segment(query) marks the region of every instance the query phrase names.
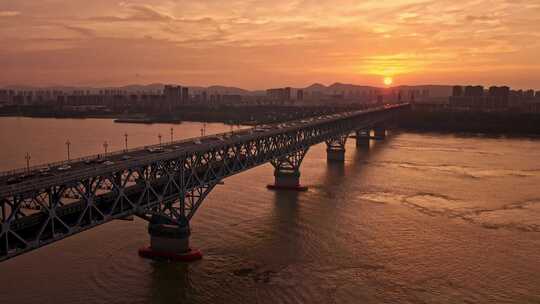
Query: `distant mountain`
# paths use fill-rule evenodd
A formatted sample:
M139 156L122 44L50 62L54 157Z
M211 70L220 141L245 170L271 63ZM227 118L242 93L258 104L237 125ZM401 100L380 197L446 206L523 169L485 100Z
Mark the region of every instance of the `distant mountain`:
M116 90L125 91L131 93L147 91L152 91L154 92L163 90L165 84L159 83L144 85L136 84L114 87L110 86L106 87L73 86L51 86L43 87L19 85L9 85L2 88L19 91L55 90L71 92L81 90L83 91L98 92L102 90ZM220 94L243 95L258 95L265 94L265 91L249 91L241 88L215 85L207 87L197 86L188 86L189 90L193 92L199 92L206 91L210 94Z
M149 85L133 84L124 86L114 87L65 86L55 86L41 87L18 85L5 86L4 89L8 89L20 91L51 90L71 91L80 90L95 92L102 90L115 90L126 91L130 93L149 91L155 92L163 90L165 84L159 83L147 84ZM305 88L294 88L293 92L299 89L303 90L309 94L313 93L329 95L334 94L350 94L381 90L384 88L370 86L366 86L351 84L346 84L338 82L328 86L319 83L315 83ZM251 91L236 87L214 85L209 87L195 86L187 86L191 91L197 93L205 91L209 94L222 94L259 96L267 94L265 90ZM444 85L419 85L415 86L399 86L388 88L391 90L402 90L406 91L411 90L429 90L430 97L446 97L451 95L452 90L452 86Z
M210 94L218 94L239 95L251 95L250 91L235 87L231 87L215 85L214 86L210 86L205 88L203 87L191 87L189 88L196 91L198 90L202 91L206 91Z
M327 89L328 88L324 85L319 83L315 83L303 89L304 91L311 92L325 92Z
M305 91L311 93L316 92L324 94L341 94L343 93L348 94L360 92L375 91L382 90L385 88L370 86L366 86L350 84L336 83L329 86L324 85L319 83L315 83L303 89ZM424 91L425 90L429 90L429 95L432 97L447 97L451 95L452 91L452 86L444 85L419 85L415 86L401 86L391 87L387 90L401 90L405 91L414 90Z

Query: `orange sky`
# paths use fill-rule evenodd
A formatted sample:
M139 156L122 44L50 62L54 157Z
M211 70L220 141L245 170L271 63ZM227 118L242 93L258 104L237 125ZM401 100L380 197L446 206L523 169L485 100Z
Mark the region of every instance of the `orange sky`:
M285 85L304 86L316 82L329 84L335 81L371 85L382 85L383 76L393 76L396 84L506 84L519 88L540 88L540 0L328 0L270 1L208 0L204 1L162 0L128 1L98 0L0 0L0 85L17 84L46 85L117 85L135 83L167 82L194 85L224 84L256 89Z

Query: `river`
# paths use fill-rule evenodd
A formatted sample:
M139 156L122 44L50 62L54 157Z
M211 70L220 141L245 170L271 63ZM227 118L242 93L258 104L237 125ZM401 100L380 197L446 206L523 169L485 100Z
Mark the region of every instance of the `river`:
M273 167L265 165L229 178L209 195L193 219L191 244L203 251L204 259L190 264L149 261L139 257L136 249L149 243L144 220L114 221L4 262L0 263L0 303L387 303L540 303L540 140L534 139L424 133L394 133L385 141L372 142L370 149L356 149L352 138L347 144L345 164L327 164L325 145L311 147L303 163L301 182L310 189L303 193L269 191L265 186L273 181ZM157 143L159 133L164 141L169 140L172 126L175 139L200 135L201 123L139 125L114 123L109 119L70 119L0 118L0 171L26 165L25 154L29 152L32 164L65 159L68 155L65 143L69 138L71 157L103 152L103 141L109 142L108 151L123 149L125 132L130 147ZM221 124L206 124L207 134L231 130L228 126Z

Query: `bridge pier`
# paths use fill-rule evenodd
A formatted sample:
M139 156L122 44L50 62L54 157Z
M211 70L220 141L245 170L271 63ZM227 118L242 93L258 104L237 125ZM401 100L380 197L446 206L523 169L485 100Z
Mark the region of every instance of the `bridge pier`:
M354 133L356 133L356 147L369 147L370 143L370 131L369 129L365 129L363 130L358 130Z
M153 215L148 226L148 231L150 235L150 246L139 249L139 255L142 257L154 259L164 259L187 262L197 260L202 258L202 254L199 250L190 248L189 240L191 233L189 223L187 220L180 223L168 223L169 221L163 217Z
M267 188L274 190L285 190L306 191L308 188L305 186L301 186L300 181L300 172L299 168L304 157L308 150L308 147L280 158L272 160L271 163L275 168L274 175L275 179L274 184L268 185Z
M327 160L329 161L340 162L344 162L346 149L345 148L346 141L348 137L348 134L344 135L343 135L327 140L326 139L327 149Z
M385 139L386 137L386 128L381 126L379 126L374 128L374 137L377 139Z

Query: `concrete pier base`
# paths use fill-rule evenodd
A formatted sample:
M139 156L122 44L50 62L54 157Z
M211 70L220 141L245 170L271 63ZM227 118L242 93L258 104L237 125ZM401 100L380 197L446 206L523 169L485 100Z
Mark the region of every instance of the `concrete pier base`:
M150 246L139 249L139 255L142 257L154 259L165 259L177 261L186 261L184 262L194 261L202 258L202 253L198 250L191 248L189 243L190 231L189 225L182 226L162 224L153 224L151 223L148 230L150 234Z
M339 162L343 162L345 159L345 149L327 149L327 160L330 161Z
M370 137L357 137L356 140L356 147L369 147L370 145Z
M386 137L386 129L382 128L376 128L374 131L374 137L377 139L385 139Z
M300 185L300 172L296 171L280 171L276 170L274 175L275 177L275 183L267 186L268 189L277 190L285 190L306 191L308 187Z
M369 130L363 130L361 131L357 131L355 135L356 141L356 147L369 147L370 145L370 134Z

